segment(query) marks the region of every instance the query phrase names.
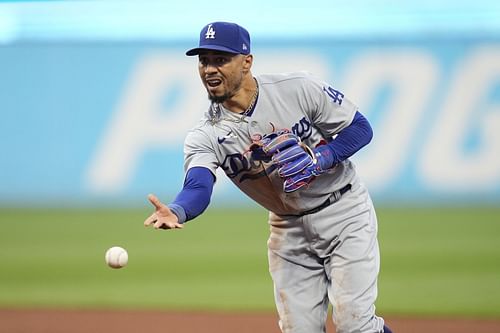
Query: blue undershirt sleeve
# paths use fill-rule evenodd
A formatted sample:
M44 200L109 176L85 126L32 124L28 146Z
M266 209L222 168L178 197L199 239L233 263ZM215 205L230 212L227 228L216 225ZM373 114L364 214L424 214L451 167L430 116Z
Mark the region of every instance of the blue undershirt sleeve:
M348 158L370 142L373 136L373 131L367 119L358 111L355 115L350 125L338 133L337 137L329 142L325 145L317 147L315 151L319 150L320 155L324 157L324 160L320 161L322 168L326 170L332 167L336 164Z
M209 169L202 167L193 167L187 172L183 187L173 202L168 205L169 209L179 218L179 223L183 223L193 219L198 216L208 207L215 181L215 177Z

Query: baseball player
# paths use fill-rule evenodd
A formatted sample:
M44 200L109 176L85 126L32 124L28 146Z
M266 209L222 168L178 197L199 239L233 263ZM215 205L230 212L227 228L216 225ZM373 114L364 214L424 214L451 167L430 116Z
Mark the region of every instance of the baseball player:
M279 325L283 333L325 333L328 305L332 305L334 322L337 333L352 332L392 332L375 313L379 259L376 213L367 190L357 177L354 165L348 158L371 141L372 131L368 122L353 103L334 87L306 73L275 74L254 76L251 71L253 60L248 32L236 23L214 22L204 26L200 33L199 46L185 52L189 56L198 56L199 75L212 103L198 125L189 132L185 140L185 179L183 187L172 203L165 205L154 195L148 196L156 211L143 223L159 229L177 229L203 212L209 203L216 177L216 169L220 167L239 189L269 211L270 236L268 242L269 270L274 283L275 300L280 319Z

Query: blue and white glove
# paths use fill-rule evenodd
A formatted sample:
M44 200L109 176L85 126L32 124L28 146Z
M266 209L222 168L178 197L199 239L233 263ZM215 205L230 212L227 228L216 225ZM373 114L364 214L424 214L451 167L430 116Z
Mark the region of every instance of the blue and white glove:
M307 185L317 176L325 172L332 167L333 161L333 156L331 150L326 146L320 146L312 150L301 142L299 137L287 130L280 130L269 134L265 136L258 142L251 146L252 158L268 162L271 161L278 167L278 173L284 180L284 192L293 192Z
M253 160L268 162L271 162L272 156L275 152L290 146L297 143L298 137L293 134L288 130L285 129L272 132L253 142L253 143L249 148Z
M300 145L299 148L306 154L301 154L301 156L289 162L284 163L279 169L280 176L284 178L284 192L292 192L306 186L318 176L329 170L332 166L333 157L330 148L325 145L312 149L304 145ZM280 155L287 156L289 152L291 155L296 155L295 150L291 148L280 153ZM276 158L277 160L281 159L281 156Z

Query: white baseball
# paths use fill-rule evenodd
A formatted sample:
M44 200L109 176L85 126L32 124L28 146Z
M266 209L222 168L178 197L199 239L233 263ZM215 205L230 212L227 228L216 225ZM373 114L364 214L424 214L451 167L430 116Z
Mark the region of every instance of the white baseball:
M121 268L128 264L128 255L127 251L123 248L118 246L113 246L106 251L105 257L105 261L109 267L114 268Z

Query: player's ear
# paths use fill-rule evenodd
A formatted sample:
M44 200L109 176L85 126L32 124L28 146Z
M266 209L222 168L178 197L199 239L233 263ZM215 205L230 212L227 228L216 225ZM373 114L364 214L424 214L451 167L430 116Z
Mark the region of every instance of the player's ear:
M253 62L253 55L249 54L250 55L244 55L243 62L243 71L246 72L250 70L252 66Z

